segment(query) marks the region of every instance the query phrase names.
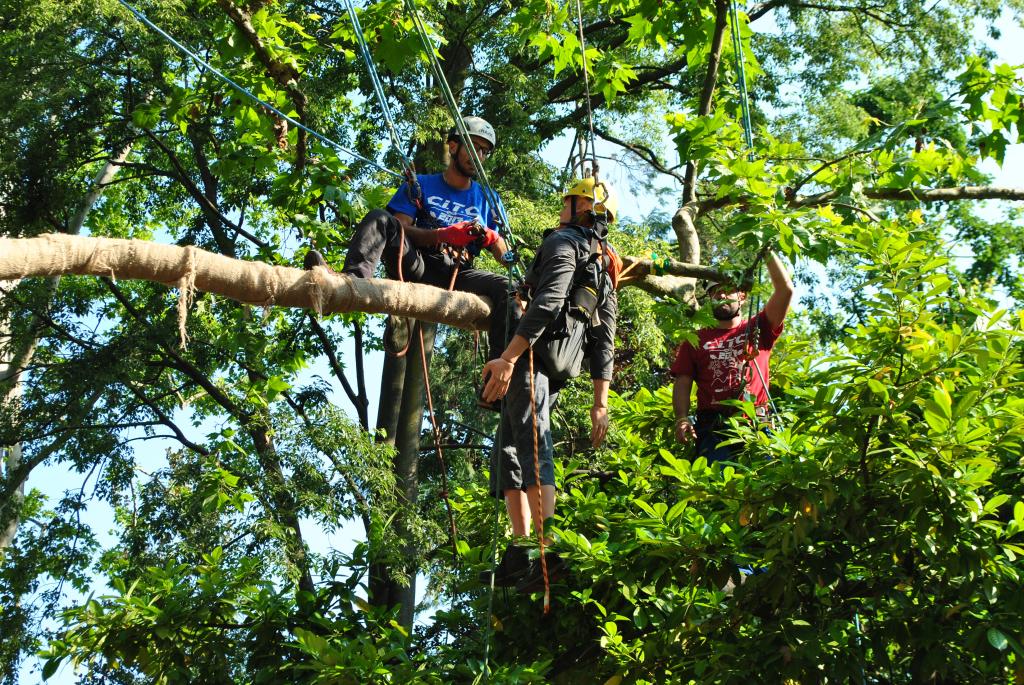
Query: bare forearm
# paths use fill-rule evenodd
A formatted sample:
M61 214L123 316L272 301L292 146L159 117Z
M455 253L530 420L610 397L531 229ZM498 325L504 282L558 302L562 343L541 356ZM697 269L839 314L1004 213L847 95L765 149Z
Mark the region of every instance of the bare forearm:
M772 282L773 291L765 307L764 311L770 325L774 328L782 324L789 310L794 291L793 284L785 267L774 253L768 253L768 258L766 262L770 278Z
M769 252L767 256L766 264L769 275L771 281L775 292L782 291L787 291L792 294L793 288L793 284L787 269L775 253Z
M500 357L508 362L514 364L518 359L530 346L526 338L517 334L512 339Z
M413 245L421 247L431 247L438 244L438 239L437 232L432 229L425 229L415 226L413 217L403 213L398 212L394 214L395 219L402 225L405 235Z
M594 392L594 407L604 408L608 406L608 397L610 381L606 379L592 379Z
M411 243L419 247L431 247L435 246L439 243L438 232L433 229L425 229L410 225L405 225L405 232Z
M691 398L692 378L685 376L680 376L675 379L673 387L673 408L676 419L681 419L689 416L691 407Z
M499 236L497 240L489 249L497 262L504 264L505 263L501 260L508 250L507 245L503 238Z

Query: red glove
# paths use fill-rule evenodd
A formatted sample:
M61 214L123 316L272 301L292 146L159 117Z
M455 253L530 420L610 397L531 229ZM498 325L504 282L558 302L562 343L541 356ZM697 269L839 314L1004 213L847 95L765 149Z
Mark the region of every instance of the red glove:
M485 228L484 233L481 239L481 244L483 248L489 248L497 242L499 238L499 234L491 228Z
M464 221L438 229L437 230L439 242L445 243L457 248L465 248L480 238L478 224L474 221Z

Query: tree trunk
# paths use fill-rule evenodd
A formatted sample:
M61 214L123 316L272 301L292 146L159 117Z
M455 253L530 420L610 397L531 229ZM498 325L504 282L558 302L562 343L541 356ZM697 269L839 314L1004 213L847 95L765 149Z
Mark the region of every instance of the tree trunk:
M399 622L411 630L415 617L416 579L418 568L412 561L420 552L410 540L406 515L416 516L418 508L418 468L424 409L425 383L421 354L425 353L429 368L436 332L436 324L417 322L423 334L423 346L421 350L419 333L414 329L412 343L406 356L402 358L387 357L382 375L378 428L385 428L385 440L397 447L393 469L396 476L397 508L394 524L403 543L402 557L409 561L402 570L410 582L405 585L395 581L389 569L382 564L375 565L371 585L371 601L382 606L399 606Z

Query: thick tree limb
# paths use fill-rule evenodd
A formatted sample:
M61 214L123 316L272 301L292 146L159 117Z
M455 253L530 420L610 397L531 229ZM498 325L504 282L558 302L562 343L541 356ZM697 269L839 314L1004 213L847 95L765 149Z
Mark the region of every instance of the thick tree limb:
M321 269L310 271L233 259L190 247L182 247L139 241L48 234L34 239L0 239L0 280L69 274L106 276L117 279L140 279L181 288L184 294L195 289L254 305L306 308L322 313L345 312L389 313L471 329L485 329L490 312L490 303L483 298L464 292L450 292L430 286L377 279L359 279Z
M659 260L656 265L654 260L630 256L622 257L624 265L623 274L620 280L620 285L632 283L649 275L670 275L704 279L717 282L724 279L722 274L711 267L668 259L663 262Z
M672 220L672 227L677 239L678 247L678 254L681 261L696 264L701 264L701 252L698 233L696 225L696 219L699 213L699 206L694 202L689 202L677 210Z
M309 271L229 258L191 247L181 247L140 241L47 234L36 238L0 239L0 280L42 276L75 275L105 276L115 279L140 279L180 288L184 294L179 305L187 310L194 289L259 306L282 306L309 309L320 313L349 312L388 313L469 329L486 329L491 307L489 300L462 291L451 292L425 285L381 279L360 279L322 269ZM692 290L693 278L721 279L717 272L701 265L669 260L655 268L651 260L625 256L622 284L639 287L654 294L680 296Z
M927 203L989 200L1024 201L1024 188L1018 188L994 186L959 186L942 188L867 188L861 191L864 197L871 199ZM847 190L832 190L816 194L791 196L788 205L792 207L809 207L829 204L844 196ZM743 195L709 199L698 203L700 213L725 207L744 204L754 199Z

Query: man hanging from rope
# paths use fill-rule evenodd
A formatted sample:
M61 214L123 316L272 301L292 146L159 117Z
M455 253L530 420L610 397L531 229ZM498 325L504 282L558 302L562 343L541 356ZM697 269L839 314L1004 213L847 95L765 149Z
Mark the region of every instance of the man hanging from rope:
M528 303L512 338L502 354L485 365L483 399L491 402L503 397L498 444L502 452L492 460L491 487L494 494L505 499L514 538L496 568L494 581L497 586L516 586L523 593L541 589L544 582L540 561L530 564L526 547L516 544L528 535L531 519L539 535L543 536L543 522L555 514L555 488L550 413L565 379L579 373L583 356L589 359L593 388L591 444L596 448L603 442L608 428L608 389L612 377L617 308L615 287L621 263L606 242L607 222L613 221L618 205L608 186L589 177L570 188L564 196L558 227L547 232L534 260L523 281ZM562 337L576 348L564 350L568 356L581 353L565 366L548 354L552 338L565 334L567 317L575 317L581 311L580 321L586 321L585 335ZM545 556L548 576L558 575L562 560L550 552ZM588 303L576 306L589 290L594 295ZM573 320L567 328L577 330ZM563 333L551 336L559 327Z
M696 453L711 462L735 459L739 446L720 444L726 439L727 417L736 411L734 406L721 404L727 400L752 399L757 416L768 417L769 362L772 349L783 328L793 294L793 284L787 271L776 255L768 251L766 262L773 290L764 308L754 316L745 320L740 315L749 295L731 283L719 283L709 287L706 293L713 303L712 314L718 322L716 327L698 330L698 345L685 342L679 346L671 371L674 377L673 394L676 439L684 444L696 440ZM695 380L697 385L697 402L696 421L691 420L691 389Z
M509 301L507 277L470 267L477 248L487 248L500 263L510 264L512 256L504 240L496 231L500 200L495 193L488 194L475 180L476 172L468 149L454 126L447 137L449 164L442 173L416 176L413 184L408 181L394 193L385 210L377 209L368 213L357 226L349 243L342 273L362 278L371 278L382 257L388 278L428 284L447 289L455 272L454 288L489 298L493 306L489 334L490 353L495 356L504 348L507 305ZM493 127L483 118L469 116L462 119L478 158L486 161L497 144ZM390 353L398 353L406 348L411 328L408 321L389 316L385 331L385 346ZM305 267L326 266L324 258L314 249L305 257Z

